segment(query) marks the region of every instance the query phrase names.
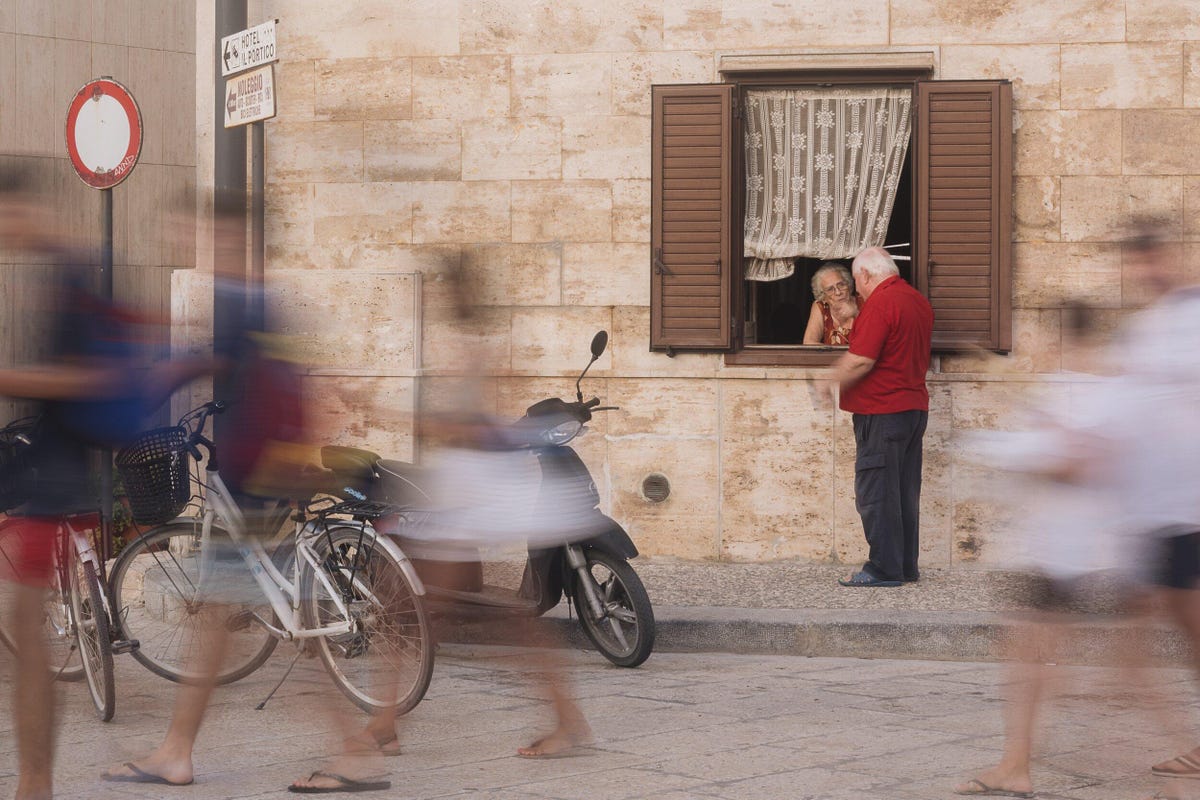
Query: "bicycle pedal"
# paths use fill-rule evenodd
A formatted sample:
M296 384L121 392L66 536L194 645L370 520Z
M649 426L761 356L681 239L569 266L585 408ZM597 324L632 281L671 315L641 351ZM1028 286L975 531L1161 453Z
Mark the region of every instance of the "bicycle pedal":
M244 630L249 627L255 616L252 611L245 610L236 613L227 618L225 625L227 632L236 632Z
M119 655L131 653L139 649L140 645L139 640L115 640L111 642L110 649L113 655Z

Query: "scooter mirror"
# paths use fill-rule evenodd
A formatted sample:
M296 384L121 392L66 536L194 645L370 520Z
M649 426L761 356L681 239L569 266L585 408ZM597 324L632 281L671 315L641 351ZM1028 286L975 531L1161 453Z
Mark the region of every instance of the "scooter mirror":
M602 330L595 334L591 343L591 352L594 359L599 359L605 351L608 343L608 335L606 331Z

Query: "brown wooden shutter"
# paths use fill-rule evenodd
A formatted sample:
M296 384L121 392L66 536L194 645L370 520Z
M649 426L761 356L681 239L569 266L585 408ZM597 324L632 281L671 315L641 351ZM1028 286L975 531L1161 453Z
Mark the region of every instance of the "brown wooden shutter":
M936 313L933 342L934 350L957 350L975 346L998 351L1011 350L1012 124L1012 85L1006 81L931 81L917 83L917 115L914 161L917 205L913 272L916 285L930 300Z
M737 137L733 117L734 86L725 84L654 86L652 92L652 121L651 350L700 349L727 349L731 343L730 270L733 263L733 151Z

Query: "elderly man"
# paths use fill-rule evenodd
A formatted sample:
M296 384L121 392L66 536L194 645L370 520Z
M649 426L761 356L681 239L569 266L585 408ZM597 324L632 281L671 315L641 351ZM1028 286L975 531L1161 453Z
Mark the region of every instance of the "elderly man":
M856 444L855 481L856 503L869 547L869 557L861 570L838 583L852 587L893 587L918 580L919 513L922 461L922 442L928 418L929 397L925 379L930 360L934 313L927 299L900 278L894 261L882 247L862 251L853 261L852 272L859 293L865 300L850 335L848 352L834 365L832 379L840 388L840 408L852 413Z

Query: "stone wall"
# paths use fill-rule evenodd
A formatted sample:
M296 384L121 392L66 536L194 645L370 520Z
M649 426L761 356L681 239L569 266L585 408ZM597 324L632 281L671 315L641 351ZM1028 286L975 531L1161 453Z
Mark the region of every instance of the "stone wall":
M794 0L563 0L554 4L516 0L357 0L251 0L250 22L279 18L279 117L268 124L268 279L306 309L299 329L337 343L316 348L320 379L338 396L341 441L411 447L410 411L454 395L455 373L471 362L488 374L474 389L490 411L509 418L545 394L567 395L595 330L612 333L610 352L593 368L586 389L622 409L598 419L578 445L601 485L605 508L628 527L643 552L692 558L858 560L865 550L853 500L853 440L847 415L819 406L811 379L821 371L726 367L721 356L649 354L650 84L716 81L721 54L925 50L935 53L937 79L1011 78L1015 85L1015 211L1014 352L999 363L971 355L941 358L933 375L923 511L925 564L994 564L1002 548L1004 504L974 499L970 486L988 480L964 456L959 431L1012 425L1011 401L1070 396L1060 346L1060 303L1066 295L1103 307L1109 325L1139 300L1139 287L1123 272L1119 225L1130 211L1152 211L1169 216L1191 264L1200 253L1200 19L1191 0L1006 0L984 3L959 0ZM468 276L481 309L470 332L457 331L446 316L446 275L459 268ZM657 505L641 496L641 482L652 471L668 476L673 494ZM345 360L346 345L367 332L387 342Z

